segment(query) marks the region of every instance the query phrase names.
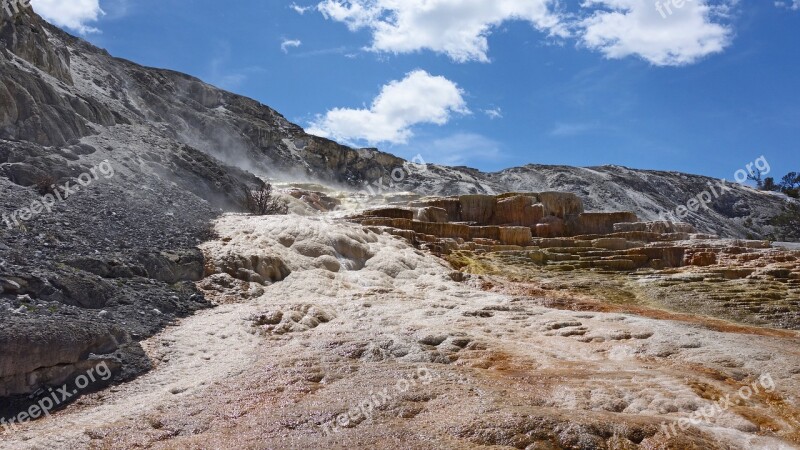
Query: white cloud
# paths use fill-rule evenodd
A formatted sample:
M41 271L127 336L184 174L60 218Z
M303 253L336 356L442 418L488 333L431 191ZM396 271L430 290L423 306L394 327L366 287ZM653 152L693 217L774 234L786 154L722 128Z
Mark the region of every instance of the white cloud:
M740 0L583 0L576 11L566 12L558 0L323 0L316 8L328 19L344 23L353 31L366 29L371 32L372 42L368 49L375 52L406 53L427 50L445 54L456 62L489 61L488 35L506 21L519 20L530 22L535 28L551 37L574 38L583 46L600 52L612 60L636 55L657 66L679 66L693 63L706 56L723 51L730 44L733 34L731 26L725 23L732 8ZM793 0L793 7L780 0L776 3L796 8L800 0Z
M551 35L564 36L568 34L558 15L550 9L556 0L325 0L318 5L319 11L328 19L345 23L353 31L366 28L371 30L373 40L370 50L379 52L408 53L426 49L445 54L457 62L475 61L488 62L488 37L494 28L509 20L521 20L531 22L534 27Z
M430 124L443 125L450 121L452 114L469 114L462 92L455 83L441 76L433 76L422 70L417 70L408 74L403 80L391 82L383 87L380 93L373 101L369 108L357 109L335 108L311 122L307 133L333 139L350 144L359 141L375 144L383 142L398 144L406 143L413 134L411 127L420 124Z
M503 118L502 109L498 107L496 108L492 108L483 110L484 114L486 114L488 118L492 120L496 119L500 119Z
M32 0L31 3L36 13L40 15L49 22L55 25L72 29L82 34L98 32L96 28L88 26L87 23L97 21L104 13L100 7L99 0Z
M775 4L777 7L790 9L795 11L800 10L800 0L792 0L791 4L784 1L776 1Z
M737 0L711 5L709 0L686 0L679 9L671 0L654 1L650 0L585 0L583 7L599 7L590 16L581 20L578 24L580 38L583 45L601 52L608 58L617 59L629 56L638 56L657 66L679 66L693 63L710 54L721 52L731 43L732 28L714 21L725 17L731 7Z
M288 53L289 48L296 48L301 46L302 44L301 40L284 39L281 45L281 49L284 53Z
M310 6L305 7L297 5L296 3L292 3L289 7L298 13L298 14L302 15L306 12L314 8Z

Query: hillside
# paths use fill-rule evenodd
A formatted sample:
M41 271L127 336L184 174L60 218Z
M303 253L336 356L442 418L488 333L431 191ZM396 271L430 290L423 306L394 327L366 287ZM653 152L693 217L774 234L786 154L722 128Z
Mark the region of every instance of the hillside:
M310 136L269 107L252 100L212 87L193 77L171 71L147 68L113 57L106 52L69 35L31 15L23 15L2 27L3 42L0 138L48 147L65 147L80 140L118 147L147 162L140 170L162 169L163 164L148 157L155 147L176 147L186 145L226 164L263 176L292 181L307 179L358 189L391 178L391 171L405 162L398 158L372 149L353 150L325 139ZM707 183L720 181L706 177L670 172L643 171L613 166L586 168L532 165L489 174L467 168L431 166L428 172L403 179L394 189L441 195L514 191L568 191L582 196L590 210L631 210L644 219L656 219L661 212L669 212L708 189ZM764 237L770 230L765 221L779 213L783 199L732 183L732 190L684 219L702 230L730 237ZM26 183L25 167L16 167L14 176Z

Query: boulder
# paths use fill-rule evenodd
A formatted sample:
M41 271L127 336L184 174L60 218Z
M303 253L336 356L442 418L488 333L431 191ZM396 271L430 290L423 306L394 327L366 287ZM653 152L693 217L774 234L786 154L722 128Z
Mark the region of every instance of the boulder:
M0 278L0 294L15 294L13 295L20 294L23 290L22 285L14 280Z
M44 180L48 175L46 172L30 164L29 163L18 163L13 163L3 164L0 168L4 173L5 177L14 183L23 186L33 186L40 180Z
M90 257L80 257L67 262L68 265L84 271L94 274L103 278L109 278L111 273L111 269L108 263L104 260Z
M56 287L63 295L61 300L63 303L89 309L99 309L104 307L114 294L114 289L112 285L97 276L79 272L72 274L60 276L51 280L52 285Z
M140 255L139 262L145 271L148 278L168 283L176 283L182 281L198 281L202 279L204 274L204 255L197 249L185 249L174 251L145 254Z

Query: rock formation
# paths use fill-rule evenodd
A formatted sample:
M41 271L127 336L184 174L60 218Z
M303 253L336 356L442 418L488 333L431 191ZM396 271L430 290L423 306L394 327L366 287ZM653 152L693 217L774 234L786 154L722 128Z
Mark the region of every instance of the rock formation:
M422 199L410 202L407 207L390 207L368 210L352 219L366 226L385 227L413 232L419 234L416 238L421 241L436 242L428 237L461 240L484 246L500 245L525 247L533 245L533 237L543 238L595 234L608 235L615 231L615 225L647 228L650 224L637 224L637 216L631 212L611 213L584 213L581 199L573 194L553 192L540 193L513 193L496 196L484 195L467 195L458 197ZM680 229L692 228L686 224L677 224Z

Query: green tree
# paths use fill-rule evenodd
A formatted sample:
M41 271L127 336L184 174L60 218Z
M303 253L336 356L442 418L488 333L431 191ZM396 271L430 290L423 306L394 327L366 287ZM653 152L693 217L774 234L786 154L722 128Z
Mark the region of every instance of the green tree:
M784 176L779 184L781 192L782 192L794 198L800 197L800 173L796 172L791 172Z

